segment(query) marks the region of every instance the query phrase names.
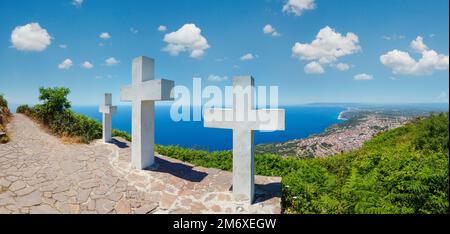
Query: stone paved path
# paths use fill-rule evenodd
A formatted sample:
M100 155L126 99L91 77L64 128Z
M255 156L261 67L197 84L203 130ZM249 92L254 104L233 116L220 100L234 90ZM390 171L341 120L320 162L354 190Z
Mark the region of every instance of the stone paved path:
M231 173L214 169L197 167L163 156L158 156L156 161L159 165L155 169L142 171L130 169L130 151L129 142L115 138L115 144L103 144L98 141L88 145L82 144L64 144L57 138L46 133L32 121L17 113L8 127L12 141L0 146L0 213L281 213L281 190L280 177L257 177L256 203L252 205L234 200L230 191L231 183Z

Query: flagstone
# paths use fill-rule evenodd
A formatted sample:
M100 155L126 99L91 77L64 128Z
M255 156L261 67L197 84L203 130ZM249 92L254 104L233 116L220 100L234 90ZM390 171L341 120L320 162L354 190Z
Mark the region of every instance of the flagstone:
M117 214L127 214L131 213L131 206L127 199L123 198L121 199L120 199L116 205L115 209Z
M37 206L35 206L31 207L29 213L32 214L55 214L60 213L56 208L55 210L52 206L45 204Z
M9 190L14 192L24 188L26 187L26 185L23 181L19 180L11 184L12 185L8 188Z
M151 204L146 204L136 209L135 212L137 214L146 214L150 213L155 210L158 206L157 203L149 203Z
M2 163L8 166L9 170L0 170L0 181L2 188L0 195L0 211L7 213L142 213L234 213L237 206L244 206L243 213L268 213L281 212L281 187L274 187L267 190L256 190L259 203L251 206L235 202L230 189L232 182L232 173L210 168L193 167L178 160L156 154L156 161L163 161L157 170L139 170L131 168L131 144L119 138L114 139L129 147L120 148L113 144L103 144L101 140L88 144L62 144L59 139L44 132L33 122L23 115L15 114L9 128L15 137L8 143L0 147L0 158ZM256 184L266 185L270 183L279 184L282 180L256 176L255 180ZM32 156L21 153L25 146L37 149ZM80 163L78 158L90 157ZM30 176L16 176L17 172ZM19 141L24 143L22 147L18 147ZM186 168L180 171L180 165Z

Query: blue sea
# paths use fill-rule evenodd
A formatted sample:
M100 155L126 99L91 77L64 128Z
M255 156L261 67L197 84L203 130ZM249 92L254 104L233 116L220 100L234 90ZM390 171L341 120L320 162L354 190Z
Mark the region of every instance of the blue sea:
M198 121L182 122L174 122L170 117L170 106L156 106L155 115L155 143L165 145L177 145L191 148L211 150L227 150L232 148L232 130L207 128L203 127L203 122ZM342 122L338 118L340 112L346 110L340 107L308 106L288 106L284 107L279 107L286 110L286 131L264 132L255 132L255 144L280 142L284 142L289 140L305 138L312 134L320 133L330 126L337 123ZM112 123L114 128L131 133L131 106L118 106L118 113L113 116ZM101 121L101 113L98 112L98 106L75 106L71 109L78 113L83 114Z

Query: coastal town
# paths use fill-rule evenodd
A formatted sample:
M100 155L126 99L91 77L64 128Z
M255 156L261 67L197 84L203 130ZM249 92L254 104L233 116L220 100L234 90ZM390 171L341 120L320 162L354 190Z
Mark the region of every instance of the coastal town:
M364 143L372 138L379 133L400 127L411 121L415 117L407 115L400 115L383 113L370 111L353 111L343 112L339 115L340 119L345 120L345 122L331 126L323 133L311 136L304 139L297 139L282 143L262 145L257 147L257 153L275 153L285 156L294 156L303 158L322 157L329 157L340 153L347 152L360 148ZM273 147L271 152L266 152L267 146Z

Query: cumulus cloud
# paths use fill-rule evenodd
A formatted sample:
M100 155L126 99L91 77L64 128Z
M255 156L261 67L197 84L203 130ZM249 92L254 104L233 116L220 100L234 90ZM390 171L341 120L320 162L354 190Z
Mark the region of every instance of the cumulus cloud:
M89 63L91 62L86 61L82 63L81 66L81 67L86 69L90 69L94 67L93 64Z
M333 67L334 67L338 70L341 71L345 71L350 69L350 65L345 63L337 63L339 64L334 64Z
M167 52L173 56L178 56L180 52L184 52L186 51L190 53L190 57L195 58L199 58L203 56L206 49L211 48L206 39L206 38L201 35L201 29L194 24L184 24L181 28L174 32L169 33L164 36L164 40L168 45L162 50Z
M61 44L60 43L59 48L64 49L66 49L68 46L65 44Z
M353 54L361 51L361 47L359 45L359 39L357 35L349 31L346 35L343 35L328 26L326 26L319 31L314 40L310 43L302 43L296 42L292 48L292 56L300 59L301 60L314 61L320 63L321 65L335 62L341 57ZM341 65L342 68L346 65Z
M211 74L211 75L208 76L208 80L214 82L219 82L223 81L228 80L228 77L226 76L220 76Z
M410 45L412 49L416 52L421 54L423 56L417 61L411 57L408 52L401 51L396 49L388 52L380 56L380 62L384 65L392 69L393 74L410 75L430 75L436 70L447 70L449 67L449 56L447 55L440 54L435 51L428 48L423 42L423 37L418 37L412 41Z
M157 28L159 29L157 30L162 32L167 30L167 27L165 25L161 25Z
M46 29L42 28L38 23L31 23L21 26L17 26L13 31L11 35L11 40L12 46L18 50L23 51L42 51L46 49L51 43L52 38L48 33Z
M98 36L102 39L106 40L111 38L110 34L108 32L104 32L102 33Z
M330 63L336 61L340 57L353 54L359 52L361 48L358 43L359 43L358 36L353 33L349 32L344 36L337 32L333 29L327 26L319 31L314 40L310 44L306 43L304 44L297 42L295 44L292 48L292 53L294 57L298 57L302 60L315 60L322 64Z
M430 49L424 44L423 39L421 36L418 36L415 40L411 41L410 45L413 50L419 53L423 53L421 52L425 51Z
M81 7L84 1L85 0L73 0L72 2L72 6L73 5L77 7Z
M313 62L308 63L304 68L305 73L310 74L321 74L325 73L325 71L321 64L317 62L313 61Z
M113 57L111 57L105 60L107 66L112 66L117 64L121 62L119 61Z
M360 81L364 81L373 80L373 75L364 73L360 73L362 74L358 74L354 76L354 80Z
M246 61L253 60L255 57L253 54L249 53L246 54L240 57L241 62L242 61Z
M285 4L282 9L283 12L292 13L296 16L300 16L304 11L308 10L312 10L316 8L315 0L288 0Z
M63 70L67 70L71 68L73 65L73 63L71 59L68 58L66 59L58 65L58 68Z
M272 25L268 24L264 26L263 29L264 34L269 34L275 37L280 36L282 35L278 32L276 30Z

